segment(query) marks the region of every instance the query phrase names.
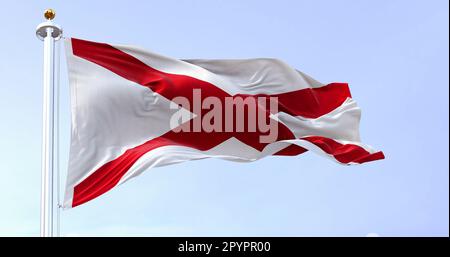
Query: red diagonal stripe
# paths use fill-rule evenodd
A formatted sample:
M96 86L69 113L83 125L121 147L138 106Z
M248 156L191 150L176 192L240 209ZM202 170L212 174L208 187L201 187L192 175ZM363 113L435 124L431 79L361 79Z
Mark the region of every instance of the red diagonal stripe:
M316 145L320 148L325 152L334 156L335 159L342 163L362 163L382 159L386 158L382 152L371 153L366 150L358 145L350 144L342 144L332 139L324 137L318 136L311 136L307 137L303 137L302 139L310 142Z
M202 151L209 150L227 137L223 137L225 133L219 133L215 142L207 141L200 141L202 136L209 133L191 133L191 135L183 135L183 133L175 133L171 131L162 136L149 141L141 145L126 151L125 153L114 160L107 163L101 167L74 188L72 207L82 204L99 196L113 188L120 180L138 159L148 152L159 147L171 145L177 145L191 147ZM316 145L328 154L333 155L335 159L344 164L353 162L356 163L362 163L381 159L385 159L382 152L370 153L363 148L353 144L343 144L328 138L317 136L301 138ZM295 145L292 145L280 151L275 155L285 155L290 156L300 154L308 150Z
M202 89L202 97L214 96L222 98L230 95L213 84L189 76L166 73L150 67L136 58L112 46L107 44L88 41L72 38L72 44L73 54L97 64L119 75L126 79L147 87L170 100L178 96L184 96L192 102L192 95L193 89ZM253 95L253 97L264 96L271 96L278 97L279 106L279 110L294 116L302 116L306 118L316 118L330 112L341 105L351 95L347 83L334 83L318 88L308 88L280 94Z

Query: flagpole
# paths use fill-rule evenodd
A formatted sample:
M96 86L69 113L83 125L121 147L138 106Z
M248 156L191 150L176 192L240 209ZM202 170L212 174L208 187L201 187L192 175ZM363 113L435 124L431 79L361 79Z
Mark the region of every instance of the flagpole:
M54 225L53 221L56 208L58 208L54 195L54 182L59 183L59 181L55 181L54 167L55 161L55 139L54 135L55 125L55 83L57 78L55 76L55 42L61 38L62 34L62 28L52 22L55 16L55 12L51 9L47 9L44 14L46 21L38 25L36 29L36 34L39 39L44 42L43 96L43 113L42 138L41 189L41 214L40 235L43 237L50 237L54 236Z

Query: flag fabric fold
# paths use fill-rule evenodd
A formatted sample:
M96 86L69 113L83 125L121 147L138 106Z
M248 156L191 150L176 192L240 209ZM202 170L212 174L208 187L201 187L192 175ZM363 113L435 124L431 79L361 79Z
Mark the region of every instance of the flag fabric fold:
M99 196L120 184L150 168L186 161L213 157L242 162L254 161L270 155L296 156L307 151L311 151L342 164L358 164L385 158L383 153L361 143L359 133L360 109L352 98L347 83L323 84L275 59L219 60L179 60L159 55L137 47L97 43L68 37L65 42L69 74L71 98L72 126L69 166L64 203L65 208L75 207ZM255 116L256 130L250 122L240 126L237 116L248 122ZM240 101L244 103L242 110L237 107ZM259 123L261 119L267 121L270 125ZM262 140L263 137L272 137L269 141Z

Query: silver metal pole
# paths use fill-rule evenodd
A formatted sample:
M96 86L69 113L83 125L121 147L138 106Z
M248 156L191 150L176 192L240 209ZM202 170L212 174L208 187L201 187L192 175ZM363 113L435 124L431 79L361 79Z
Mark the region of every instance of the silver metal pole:
M44 58L43 81L43 114L42 137L42 158L41 205L41 226L40 235L44 237L52 237L54 225L53 222L53 215L57 206L54 197L54 182L59 183L55 180L54 171L54 144L55 140L54 135L54 128L55 114L54 110L55 102L55 55L54 50L55 42L61 38L62 33L62 29L51 21L55 16L55 12L49 8L44 15L47 21L39 24L36 30L37 37L44 42Z
M54 155L55 173L55 185L54 189L56 193L56 212L55 210L56 220L54 225L55 231L54 233L56 237L60 237L60 214L61 210L60 193L60 161L59 156L60 158L60 144L59 146L60 139L59 135L60 129L59 131L60 124L59 122L60 112L60 55L60 43L56 42L55 63L55 82L54 101L56 112L55 110L54 129L54 149L55 157Z

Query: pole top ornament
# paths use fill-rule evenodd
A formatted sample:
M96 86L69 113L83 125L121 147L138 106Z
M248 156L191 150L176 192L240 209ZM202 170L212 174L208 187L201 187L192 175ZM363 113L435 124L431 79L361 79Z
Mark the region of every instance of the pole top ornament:
M59 40L62 36L63 32L61 27L52 21L55 17L56 16L56 12L52 9L45 9L44 16L46 20L47 21L40 23L36 29L36 36L42 41L49 35L54 38L55 41Z
M48 8L50 9L46 9L44 13L44 17L48 20L53 20L55 18L56 14L56 12L52 9Z

